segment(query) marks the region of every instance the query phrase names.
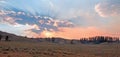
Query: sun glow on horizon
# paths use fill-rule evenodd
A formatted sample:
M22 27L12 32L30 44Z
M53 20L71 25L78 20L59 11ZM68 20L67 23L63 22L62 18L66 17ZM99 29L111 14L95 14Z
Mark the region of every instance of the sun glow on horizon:
M45 37L53 37L53 33L52 33L48 31L47 31L44 33Z

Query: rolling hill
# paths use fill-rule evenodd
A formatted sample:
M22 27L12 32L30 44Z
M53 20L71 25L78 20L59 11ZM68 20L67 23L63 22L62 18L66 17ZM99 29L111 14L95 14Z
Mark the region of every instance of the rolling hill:
M1 41L0 42L0 57L119 57L120 55L120 44L118 43L107 43L103 42L102 44L81 44L80 40L69 40L61 38L39 38L33 39L35 38L28 38L20 36L16 36L16 35L10 33L2 32L0 30L0 35L4 36L2 38L3 40ZM10 40L9 38L10 41L4 41L4 39L7 36L9 36ZM84 39L81 39L85 41L83 42L87 42L88 40ZM94 41L93 42L95 41L91 40L89 41ZM90 38L93 39L95 38Z

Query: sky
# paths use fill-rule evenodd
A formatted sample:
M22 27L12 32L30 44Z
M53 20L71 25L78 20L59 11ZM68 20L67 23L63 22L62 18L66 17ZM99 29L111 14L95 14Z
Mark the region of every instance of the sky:
M0 31L4 31L10 33L11 33L22 36L26 36L35 38L54 37L59 37L69 39L75 39L86 38L96 36L107 36L116 37L120 37L120 25L119 27L120 21L120 0L82 0L44 0L0 0Z

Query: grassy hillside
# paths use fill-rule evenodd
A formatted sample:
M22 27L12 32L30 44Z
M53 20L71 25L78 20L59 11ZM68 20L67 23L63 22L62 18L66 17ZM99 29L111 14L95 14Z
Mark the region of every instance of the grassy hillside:
M78 44L80 45L76 44L77 45L66 44L62 45L64 44L59 44L47 43L43 42L39 43L23 42L9 42L1 41L0 44L0 57L119 57L120 55L120 44L105 44L107 43L97 45L93 44L95 45L91 44L92 45L88 44L90 45Z
M62 44L64 42L68 43L69 42L71 41L69 40L67 40L59 38L55 40L54 38L54 43L50 41L52 40L47 38L46 39L42 39L42 41L40 42L35 41L37 40L41 40L39 39L29 39L24 37L18 36L11 34L3 32L0 32L0 33L3 37L2 36L3 40L1 41L0 42L0 57L119 57L120 55L120 44L118 43L105 43L107 42L100 44L79 44L81 43L77 44ZM4 41L4 39L6 36L10 36L9 37L11 41ZM61 44L57 44L60 43L61 43Z
M33 40L22 36L18 36L10 33L0 31L0 35L2 35L2 41L4 41L6 36L9 36L9 40L11 41L15 41L24 42L37 42Z

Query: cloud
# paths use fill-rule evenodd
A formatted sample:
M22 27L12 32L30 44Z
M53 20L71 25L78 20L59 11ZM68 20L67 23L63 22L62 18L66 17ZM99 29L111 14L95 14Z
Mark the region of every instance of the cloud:
M4 18L3 21L5 23L9 23L7 24L15 25L19 23L15 22L16 20L13 18L8 16Z
M1 17L0 21L2 24L13 25L14 26L18 24L16 21L16 20L20 20L22 19L15 18L8 16L3 16L5 17Z
M107 0L107 1L99 3L96 5L95 6L95 11L102 17L116 16L119 16L120 14L120 0Z
M2 24L9 27L9 26L14 28L15 29L23 30L34 29L39 30L39 27L35 24L32 25L28 24L21 24L16 22L17 20L21 20L21 19L8 16L6 16L1 19L0 20L0 24Z
M36 30L40 30L40 27L38 25L34 24L33 26Z
M11 25L10 25L2 23L2 25L0 22L0 30L3 31L11 33L18 35L24 36L24 31L27 30L35 28L34 27L29 25L19 24L13 25L15 26Z
M5 15L6 13L2 10L0 10L0 15Z
M38 37L40 37L40 35L36 33L29 29L27 31L26 29L23 33L24 36L37 38Z
M13 15L17 15L17 12L10 10L6 11L8 10L0 10L0 18L2 16L6 16L10 14Z
M15 29L20 31L23 32L26 31L26 33L29 32L30 33L31 31L31 34L37 34L42 35L44 34L40 34L46 30L47 31L57 31L59 27L73 27L74 25L72 22L60 20L55 20L54 18L46 16L37 15L33 15L29 13L25 13L24 11L16 10L18 11L6 10L0 10L0 17L1 17L0 21L1 23L0 24L6 24L6 26L13 26L14 28ZM24 35L22 33L20 34ZM28 34L27 36L29 36Z
M24 24L27 26L32 27L30 29L40 30L40 27L36 24L31 24L33 25L29 24Z

